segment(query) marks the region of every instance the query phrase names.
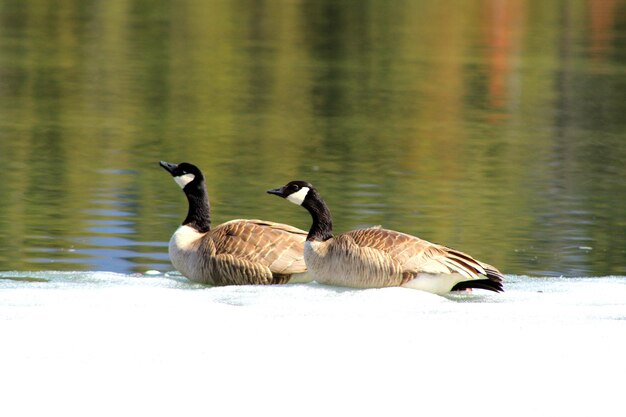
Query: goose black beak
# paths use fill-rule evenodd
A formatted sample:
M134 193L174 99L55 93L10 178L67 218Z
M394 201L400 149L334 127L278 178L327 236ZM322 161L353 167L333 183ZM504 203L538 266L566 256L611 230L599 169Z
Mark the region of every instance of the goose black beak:
M171 174L173 175L173 171L177 168L178 165L174 164L171 164L164 161L160 161L159 164L162 167Z
M270 194L276 195L282 197L284 197L283 190L282 186L281 188L279 188L267 190L267 193Z

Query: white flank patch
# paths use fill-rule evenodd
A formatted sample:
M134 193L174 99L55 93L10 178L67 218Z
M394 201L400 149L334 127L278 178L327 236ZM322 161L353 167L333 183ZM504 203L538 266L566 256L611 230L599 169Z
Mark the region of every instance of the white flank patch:
M189 173L180 176L174 177L175 182L181 187L181 190L183 188L189 183L194 180L195 176L194 174Z
M404 284L401 286L403 287L415 289L442 295L448 293L457 283L469 280L462 275L457 273L449 274L436 274L420 273L415 278Z
M303 187L298 191L294 193L293 193L286 197L287 200L297 205L301 205L306 197L309 191L309 187Z

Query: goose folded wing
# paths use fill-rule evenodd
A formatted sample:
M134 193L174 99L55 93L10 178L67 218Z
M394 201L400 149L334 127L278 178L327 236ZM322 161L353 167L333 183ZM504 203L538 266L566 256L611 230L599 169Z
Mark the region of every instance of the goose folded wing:
M306 267L303 257L303 248L307 233L294 227L282 224L258 220L234 220L216 227L213 231L217 254L226 254L268 267L273 273L286 275L306 272Z
M359 245L366 246L385 251L390 256L401 265L404 271L411 271L415 273L446 274L458 273L470 280L479 279L484 276L496 281L501 281L502 275L497 269L487 264L481 263L465 253L426 241L408 234L380 228L367 228L369 229L356 230L349 233Z

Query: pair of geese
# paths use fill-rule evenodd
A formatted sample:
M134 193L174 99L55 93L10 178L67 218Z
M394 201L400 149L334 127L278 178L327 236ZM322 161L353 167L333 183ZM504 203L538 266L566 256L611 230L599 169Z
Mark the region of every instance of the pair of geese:
M284 224L259 220L233 220L211 228L210 207L203 174L199 168L189 163L173 164L161 161L160 165L172 175L175 181L184 191L189 203L187 216L169 241L169 253L172 264L182 274L192 281L215 285L277 284L316 281L321 284L358 288L375 288L397 286L412 288L443 295L451 291L478 288L498 292L503 291L503 275L495 267L479 261L464 253L399 232L376 227L354 230L333 237L331 213L318 192L311 184L303 181L292 181L282 187L266 191L308 209L313 221L309 232Z

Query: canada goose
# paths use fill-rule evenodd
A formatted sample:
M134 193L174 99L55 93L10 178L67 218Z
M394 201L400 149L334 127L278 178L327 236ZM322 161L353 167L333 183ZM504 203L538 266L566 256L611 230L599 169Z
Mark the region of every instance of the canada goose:
M172 263L178 271L192 281L215 285L278 284L289 282L305 282L306 267L303 258L303 247L307 232L291 226L268 221L239 219L230 221L211 229L210 207L203 174L197 167L189 163L172 164L161 161L160 166L170 173L186 195L189 204L188 213L182 224L171 237L169 244L169 255Z
M323 284L362 288L373 288L395 286L414 288L438 294L444 294L450 291L478 288L499 292L503 291L502 281L504 276L494 267L476 260L467 254L396 231L384 229L379 226L347 232L334 237L332 233L332 221L330 211L318 192L310 183L303 181L293 181L280 188L266 191L307 209L311 215L313 222L307 237L304 250L304 258L311 278Z

